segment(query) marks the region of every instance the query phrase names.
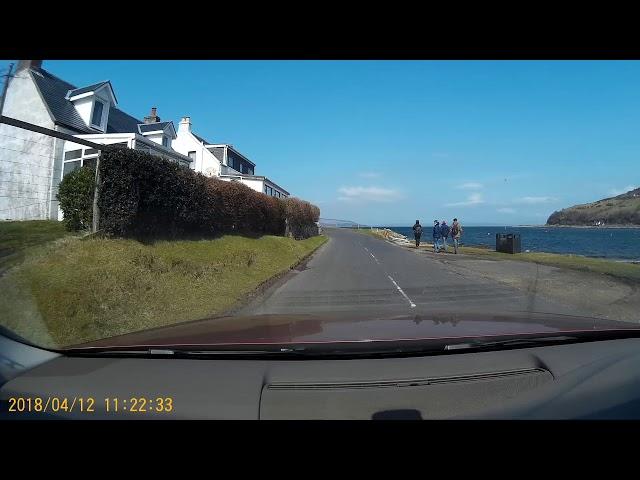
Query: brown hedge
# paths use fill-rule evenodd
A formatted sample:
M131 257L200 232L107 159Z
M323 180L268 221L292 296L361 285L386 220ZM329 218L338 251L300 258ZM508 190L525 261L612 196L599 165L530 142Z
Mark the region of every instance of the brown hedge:
M100 229L108 234L127 237L167 237L172 238L194 235L208 236L229 233L238 233L248 235L290 235L298 239L318 234L316 225L321 211L315 206L297 198L278 199L253 190L239 182L229 182L207 177L167 160L139 151L121 149L103 153L100 162L100 187L99 191Z

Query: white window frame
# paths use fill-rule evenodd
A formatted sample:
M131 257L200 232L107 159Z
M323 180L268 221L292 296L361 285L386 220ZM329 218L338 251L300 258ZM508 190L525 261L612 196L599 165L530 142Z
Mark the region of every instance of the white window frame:
M80 149L73 149L76 150L81 150L82 152L81 156L77 158L66 160L64 160L64 157L66 153L74 150L70 150L63 152L63 164L62 166L60 179L62 180L64 177L64 166L68 163L80 161L80 169L85 165L85 160L93 159L97 158L100 152L99 151L95 153L88 154L84 153L88 150L92 149L92 147L83 147Z
M91 127L96 128L102 131L105 131L104 124L105 111L107 107L106 102L100 99L95 98L92 104L91 112L89 120ZM93 123L93 118L96 105L99 102L102 106L102 110L100 118L100 123L101 124L97 125Z

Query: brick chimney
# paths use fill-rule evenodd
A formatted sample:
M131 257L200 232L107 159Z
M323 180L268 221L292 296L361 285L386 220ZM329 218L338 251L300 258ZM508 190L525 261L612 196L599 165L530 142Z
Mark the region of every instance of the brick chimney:
M178 131L184 131L191 132L191 124L190 117L186 116L181 118L181 120L178 127Z
M151 112L149 116L144 117L144 123L147 124L153 123L160 122L160 118L157 114L157 108L152 106L151 111Z
M40 69L42 66L42 60L19 60L18 65L16 71L24 70L32 68L33 69Z

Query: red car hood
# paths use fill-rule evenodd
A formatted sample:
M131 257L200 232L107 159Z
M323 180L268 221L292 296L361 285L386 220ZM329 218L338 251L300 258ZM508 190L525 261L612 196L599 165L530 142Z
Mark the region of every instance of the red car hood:
M168 346L198 346L321 343L424 340L451 338L513 336L599 330L640 330L640 325L626 322L564 315L520 312L495 314L466 312L445 312L386 317L368 314L294 315L264 315L240 317L222 317L191 322L118 336L74 346L73 348L95 347Z

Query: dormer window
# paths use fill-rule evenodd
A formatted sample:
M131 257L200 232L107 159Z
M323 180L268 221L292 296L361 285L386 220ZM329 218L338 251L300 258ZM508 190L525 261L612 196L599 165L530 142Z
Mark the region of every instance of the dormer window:
M138 133L147 139L168 149L170 149L172 140L176 139L176 132L172 121L161 122L160 118L157 114L157 108L153 107L150 115L145 117L145 123L138 124Z
M103 132L107 131L107 127L110 109L111 107L115 107L117 103L113 90L109 81L105 81L90 86L69 90L65 98L72 103L77 113L84 123L89 127Z
M94 102L94 106L91 121L91 126L102 130L102 117L104 108L104 104L97 100Z

